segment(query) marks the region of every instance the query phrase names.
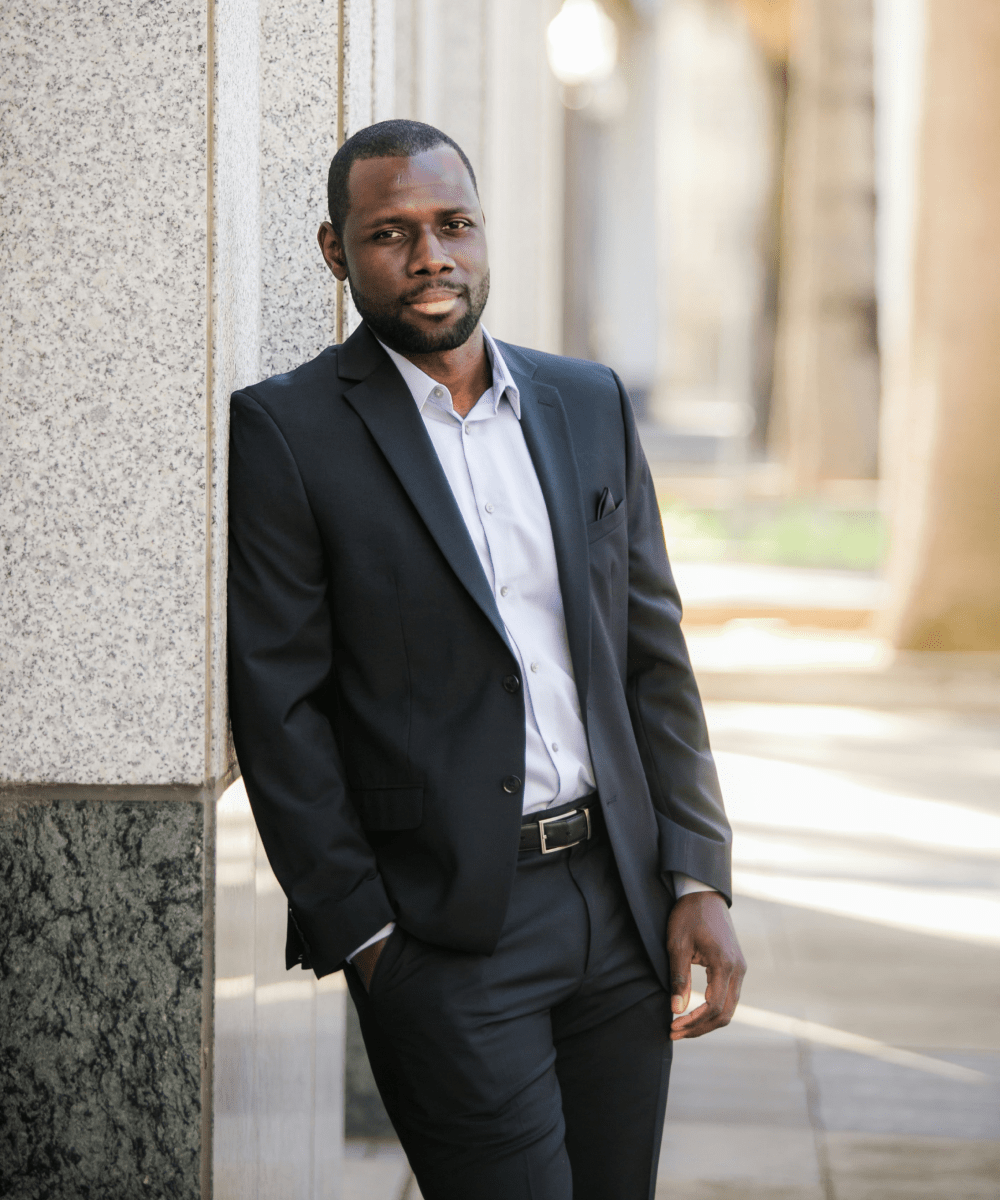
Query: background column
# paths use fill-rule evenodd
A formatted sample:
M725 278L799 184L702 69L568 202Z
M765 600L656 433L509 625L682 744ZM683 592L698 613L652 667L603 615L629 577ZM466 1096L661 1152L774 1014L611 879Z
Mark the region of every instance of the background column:
M789 78L781 282L771 437L772 452L786 464L789 491L814 496L824 480L875 478L879 384L875 305L875 231L872 0L800 0L797 6Z
M919 155L912 311L905 395L896 402L893 423L892 554L890 564L891 606L887 618L888 632L899 648L926 650L1000 650L1000 450L996 419L1000 382L1000 276L996 270L1000 239L1000 12L989 0L964 5L960 16L942 0L927 0L924 89Z

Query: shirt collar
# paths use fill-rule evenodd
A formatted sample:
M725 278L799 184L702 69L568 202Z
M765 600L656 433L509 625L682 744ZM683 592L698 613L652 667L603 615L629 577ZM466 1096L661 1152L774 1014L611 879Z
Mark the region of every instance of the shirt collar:
M448 390L410 361L378 339L383 348L392 360L410 391L418 410L422 410L425 404L429 402L452 412ZM492 388L494 413L498 410L501 399L506 396L516 417L520 420L521 414L519 389L513 379L496 343L484 326L483 335L487 353L491 363L493 378ZM439 399L433 395L435 389L440 389L444 395Z

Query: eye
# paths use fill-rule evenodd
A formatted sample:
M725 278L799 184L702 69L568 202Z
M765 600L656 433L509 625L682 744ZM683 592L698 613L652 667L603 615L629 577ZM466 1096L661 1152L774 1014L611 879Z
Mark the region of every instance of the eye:
M393 229L384 229L376 232L373 236L373 240L382 241L395 240L403 236L400 230Z
M472 222L464 218L455 218L445 224L444 228L448 230L460 230L472 227Z

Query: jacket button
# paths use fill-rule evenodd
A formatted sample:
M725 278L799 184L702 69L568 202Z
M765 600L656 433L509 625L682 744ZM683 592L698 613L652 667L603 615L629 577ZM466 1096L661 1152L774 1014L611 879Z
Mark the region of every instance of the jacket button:
M504 677L503 682L503 687L510 693L515 693L519 690L520 684L520 679L515 675L511 674Z
M505 778L502 785L505 792L512 795L517 793L521 790L522 782L520 778L512 775Z

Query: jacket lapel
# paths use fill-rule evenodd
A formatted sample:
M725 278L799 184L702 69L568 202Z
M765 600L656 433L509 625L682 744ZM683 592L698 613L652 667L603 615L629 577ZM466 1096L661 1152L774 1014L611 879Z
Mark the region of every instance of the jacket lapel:
M520 392L522 429L544 497L552 530L569 644L583 717L585 722L591 646L589 556L582 494L568 421L559 391L554 387L534 381L529 373L516 368L513 349L503 345L502 351Z
M373 437L453 571L505 641L507 636L494 597L457 504L412 395L393 364L364 325L340 349L339 374L346 379L361 379L343 393Z

